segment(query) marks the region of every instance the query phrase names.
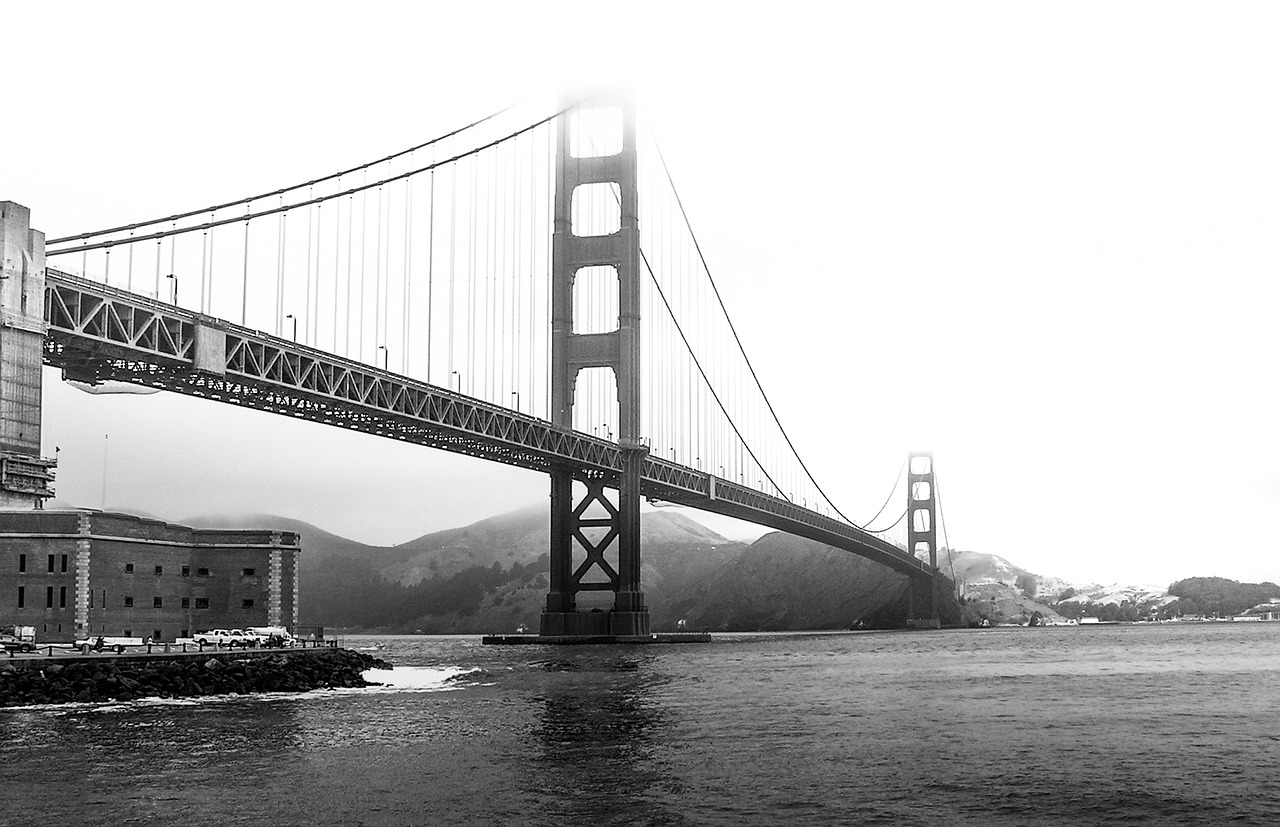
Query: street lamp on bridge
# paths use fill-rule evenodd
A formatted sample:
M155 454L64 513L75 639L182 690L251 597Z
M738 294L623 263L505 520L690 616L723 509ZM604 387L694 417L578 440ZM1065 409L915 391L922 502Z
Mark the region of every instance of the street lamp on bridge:
M455 371L451 371L451 376L457 376L457 392L461 394L461 385L462 377L459 371L453 370ZM449 383L452 387L452 378Z
M178 297L178 278L175 274L171 273L165 276L166 279L173 279L172 294L172 304L176 306Z
M515 399L515 409L518 414L520 411L520 391L512 391L511 394Z
M285 318L291 320L292 320L292 339L296 344L297 340L297 317L293 314L286 314Z
M377 349L383 351L384 361L384 370L389 370L389 352L388 348L384 345L378 345ZM296 326L296 320L295 323Z

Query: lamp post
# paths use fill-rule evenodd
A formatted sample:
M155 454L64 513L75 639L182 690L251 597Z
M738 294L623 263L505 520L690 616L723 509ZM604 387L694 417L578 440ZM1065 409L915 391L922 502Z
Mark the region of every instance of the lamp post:
M293 314L288 314L284 317L287 319L292 320L292 339L296 344L297 340L297 317Z
M389 370L389 352L388 348L384 345L378 345L377 349L383 351L384 361L384 370Z
M457 392L461 394L461 374L455 370L451 372L451 376L457 376ZM451 380L451 386L452 384L452 378Z
M172 279L173 283L172 296L172 304L176 306L178 299L178 278L175 274L171 273L164 277L168 279Z
M511 394L515 399L515 409L518 414L520 411L520 395L519 391L512 391Z

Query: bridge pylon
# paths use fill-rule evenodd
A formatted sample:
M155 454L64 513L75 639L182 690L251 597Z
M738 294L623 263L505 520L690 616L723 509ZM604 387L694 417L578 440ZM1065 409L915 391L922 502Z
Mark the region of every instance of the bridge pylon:
M640 583L640 482L648 449L640 439L641 402L640 345L641 293L638 212L638 165L634 107L624 97L594 98L590 110L611 110L621 118L600 117L594 122L621 123L620 141L605 140L606 146L618 145L618 151L607 155L586 155L593 142L582 139L588 123L583 106L560 117L557 124L556 183L551 279L551 422L559 428L572 429L575 386L581 369L610 367L617 383L619 436L622 464L616 506L606 496L604 477L573 467L558 467L551 472L550 584L539 635L550 637L592 636L635 637L649 635L649 617ZM618 281L618 327L608 333L574 333L574 280L586 269L609 268ZM576 235L574 223L575 197L601 185L611 192L602 199L607 210L617 206L617 229L605 235ZM612 604L588 609L578 603L582 592L612 592ZM581 501L574 503L574 480L586 485ZM574 564L575 546L586 554L579 564ZM616 566L608 560L616 548Z
M30 209L10 201L2 201L0 205L0 398L0 508L40 508L44 499L53 496L52 488L54 460L41 458L42 378L45 329L45 238L42 232L30 228Z
M913 578L909 586L908 627L913 628L940 628L937 564L936 493L933 459L931 452L914 452L909 454L907 471L908 513L908 552L915 557L926 553L933 574L927 582Z

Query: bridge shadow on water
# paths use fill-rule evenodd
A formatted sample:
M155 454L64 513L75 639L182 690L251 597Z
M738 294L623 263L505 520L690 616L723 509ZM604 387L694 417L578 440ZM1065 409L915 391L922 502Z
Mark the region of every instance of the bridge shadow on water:
M672 678L654 671L656 659L645 655L603 653L538 663L546 678L542 694L529 700L542 706L536 725L527 736L531 753L536 755L539 764L526 793L543 807L548 823L629 824L685 824L683 814L672 810L669 801L680 800L689 788L661 758L662 745L672 728L671 713L659 702L662 691Z

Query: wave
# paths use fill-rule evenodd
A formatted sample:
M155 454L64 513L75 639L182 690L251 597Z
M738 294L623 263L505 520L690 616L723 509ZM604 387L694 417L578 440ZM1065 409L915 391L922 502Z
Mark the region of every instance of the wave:
M478 667L467 668L459 667L428 667L407 666L388 669L371 669L363 672L364 680L381 685L358 691L380 690L385 691L438 691L455 688L459 685L459 679L466 675L480 671Z

